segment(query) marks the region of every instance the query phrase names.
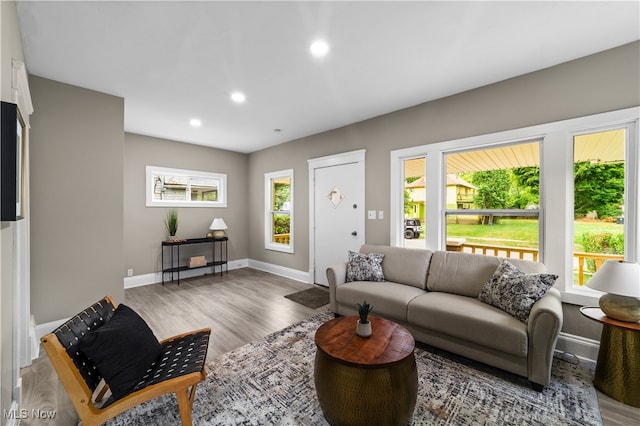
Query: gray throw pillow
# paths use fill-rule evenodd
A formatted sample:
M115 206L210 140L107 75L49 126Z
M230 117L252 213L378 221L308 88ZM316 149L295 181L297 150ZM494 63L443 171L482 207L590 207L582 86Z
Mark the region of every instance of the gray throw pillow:
M384 254L378 253L363 254L357 252L349 251L346 278L346 282L357 281L384 281L384 277L381 264L384 258Z
M496 270L493 275L484 285L479 295L480 301L496 307L511 315L524 323L527 323L532 306L547 293L547 292L554 284L558 276L551 274L528 274L523 272L507 260L503 260Z

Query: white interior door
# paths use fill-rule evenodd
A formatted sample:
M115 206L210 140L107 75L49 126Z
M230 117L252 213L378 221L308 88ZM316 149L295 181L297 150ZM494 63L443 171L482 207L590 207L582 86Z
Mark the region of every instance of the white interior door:
M314 282L327 286L326 268L334 264L346 261L349 250L358 251L365 240L365 203L364 160L360 161L314 168L314 236Z

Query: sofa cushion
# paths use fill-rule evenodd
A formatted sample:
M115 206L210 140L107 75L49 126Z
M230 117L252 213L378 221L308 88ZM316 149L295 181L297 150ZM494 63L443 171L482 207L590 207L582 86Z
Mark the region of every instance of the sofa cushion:
M481 302L477 298L473 298L440 292L428 292L412 300L408 307L407 319L409 323L446 335L521 357L526 357L528 353L528 338L526 325L499 309Z
M381 264L384 258L384 254L376 253L365 254L349 251L346 276L346 282L357 281L384 281L385 278L383 273Z
M460 252L435 251L432 256L427 281L427 290L444 292L477 298L485 283L491 278L503 259L498 257ZM527 260L509 259L516 266L527 273L544 272L545 268L543 264Z
M524 323L527 323L532 306L545 295L548 290L553 286L558 276L551 274L528 274L523 272L507 260L503 260L495 272L483 287L479 296L479 300L501 309Z
M426 288L427 273L432 253L431 251L422 249L413 249L397 247L372 245L365 244L361 247L360 252L365 254L374 253L383 253L385 257L382 263L382 268L385 280L397 283L408 285L422 289Z
M492 275L500 263L500 259L496 257L459 252L437 251L433 253L427 281L427 290L437 292L444 292L477 298L483 286Z
M355 308L356 303L361 303L365 300L374 307L372 315L379 314L388 318L406 321L407 317L407 306L412 299L425 293L425 291L411 286L389 282L369 282L357 281L341 285L336 288L336 298L339 304L346 305Z

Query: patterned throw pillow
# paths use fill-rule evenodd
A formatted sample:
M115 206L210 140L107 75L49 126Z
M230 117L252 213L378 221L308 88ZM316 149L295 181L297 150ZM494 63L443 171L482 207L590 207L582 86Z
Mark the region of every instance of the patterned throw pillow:
M346 278L346 282L357 281L384 281L384 277L381 264L384 258L384 254L378 253L365 254L349 251Z
M528 274L523 272L507 260L503 260L487 283L484 284L479 296L479 300L496 307L511 315L526 324L532 307L537 301L543 297L546 293L554 284L558 276L551 274Z

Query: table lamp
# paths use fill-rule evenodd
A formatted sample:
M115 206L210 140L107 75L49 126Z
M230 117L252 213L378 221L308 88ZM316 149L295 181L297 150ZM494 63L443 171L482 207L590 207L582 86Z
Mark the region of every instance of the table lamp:
M209 229L213 231L213 238L224 238L225 234L224 230L228 229L227 226L222 218L215 218L211 224Z
M587 283L588 287L607 293L600 297L599 301L599 305L603 312L610 318L625 322L636 322L640 321L640 264L633 262L610 260L604 262L602 266Z

